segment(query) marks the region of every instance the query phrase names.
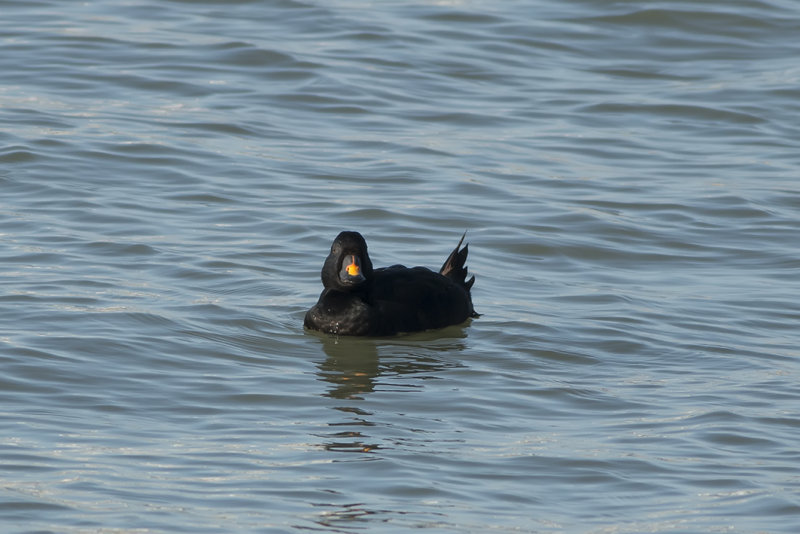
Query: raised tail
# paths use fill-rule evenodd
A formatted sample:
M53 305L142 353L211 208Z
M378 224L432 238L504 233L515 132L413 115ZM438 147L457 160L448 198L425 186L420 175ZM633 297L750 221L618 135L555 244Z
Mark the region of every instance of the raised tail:
M474 276L467 280L468 271L465 265L468 254L468 244L461 248L466 233L465 231L455 249L450 254L440 269L439 273L464 287L470 297L470 305L471 303L471 297L470 290L476 280ZM472 309L471 315L474 317L480 316Z

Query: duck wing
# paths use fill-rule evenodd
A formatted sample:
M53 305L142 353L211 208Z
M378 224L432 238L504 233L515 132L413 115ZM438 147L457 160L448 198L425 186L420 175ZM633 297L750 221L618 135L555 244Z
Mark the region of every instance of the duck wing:
M369 299L377 311L376 315L380 316L381 330L387 333L408 332L439 328L464 322L472 313L471 299L467 290L449 278L423 267L408 268L398 265L375 270L371 293Z

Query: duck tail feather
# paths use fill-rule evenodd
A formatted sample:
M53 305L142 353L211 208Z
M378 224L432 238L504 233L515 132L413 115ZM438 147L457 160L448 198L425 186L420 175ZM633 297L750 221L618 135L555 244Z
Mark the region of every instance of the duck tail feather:
M468 244L461 248L463 242L467 231L465 231L456 247L450 254L442 266L439 273L465 286L468 291L474 282L474 276L470 281L466 281L467 274L467 270L465 266L468 254Z

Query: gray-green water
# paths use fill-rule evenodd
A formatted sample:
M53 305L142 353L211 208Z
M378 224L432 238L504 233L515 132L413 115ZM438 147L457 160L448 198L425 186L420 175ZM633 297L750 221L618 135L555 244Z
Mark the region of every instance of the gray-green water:
M309 1L31 1L0 1L0 524L2 532L254 532L670 532L792 533L800 529L800 4L792 0L415 2ZM476 309L484 315L469 325L394 339L335 339L303 332L302 316L320 292L319 270L333 236L345 228L365 234L375 263L438 266L467 229Z

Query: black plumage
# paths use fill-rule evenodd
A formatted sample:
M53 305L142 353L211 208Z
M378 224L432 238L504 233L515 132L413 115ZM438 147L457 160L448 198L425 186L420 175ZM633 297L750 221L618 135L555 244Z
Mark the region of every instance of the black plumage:
M465 264L469 246L461 247L464 235L438 272L422 267L409 268L401 265L373 269L364 238L357 232L340 232L334 241L322 269L321 275L324 288L317 303L306 314L304 324L307 328L340 335L382 336L433 329L462 323L470 317L479 317L472 305L470 290L474 282L474 276L468 280Z

